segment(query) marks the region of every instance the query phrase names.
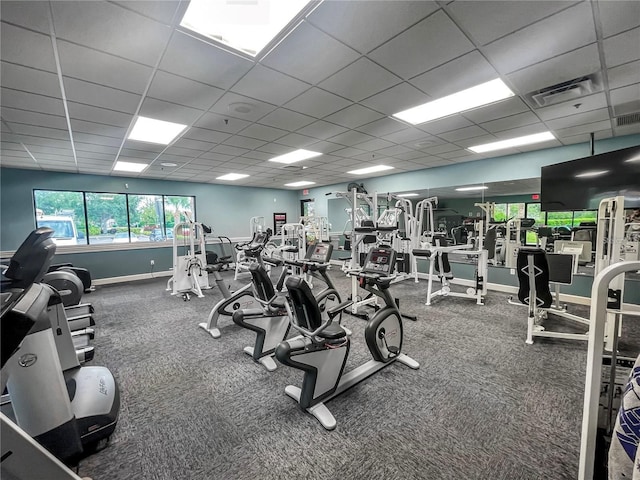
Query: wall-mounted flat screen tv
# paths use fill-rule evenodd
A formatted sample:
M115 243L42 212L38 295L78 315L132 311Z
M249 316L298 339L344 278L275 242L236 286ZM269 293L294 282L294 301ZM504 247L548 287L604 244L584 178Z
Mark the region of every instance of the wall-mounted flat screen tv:
M625 197L625 208L640 208L640 145L543 167L541 173L541 210L546 211L589 210L597 209L599 204L602 199L621 195Z

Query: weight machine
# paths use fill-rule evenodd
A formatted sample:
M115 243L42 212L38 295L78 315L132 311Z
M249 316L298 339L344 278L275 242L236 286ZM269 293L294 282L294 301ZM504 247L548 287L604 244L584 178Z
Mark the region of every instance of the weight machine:
M173 230L173 276L168 280L166 291L172 291L171 295L181 295L184 301L189 301L192 293L201 298L204 296L201 290L212 288L209 283L206 254L205 235L202 223L191 220L189 213L185 211L182 214L187 221L180 222L180 212L175 212L175 224ZM177 249L181 246L186 249L182 256ZM183 242L180 246L178 235L182 236Z

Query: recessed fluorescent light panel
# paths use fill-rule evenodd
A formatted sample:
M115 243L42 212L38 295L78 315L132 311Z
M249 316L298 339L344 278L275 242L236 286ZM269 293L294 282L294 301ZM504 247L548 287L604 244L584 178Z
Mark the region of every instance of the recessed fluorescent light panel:
M227 180L232 181L248 177L250 175L246 174L231 173L218 177L216 177L216 180Z
M278 156L271 159L268 161L280 163L289 164L315 157L322 155L322 153L316 152L311 151L303 149L299 149L290 153Z
M515 147L533 144L556 139L550 131L505 140L469 147L468 150L478 153L482 153Z
M292 187L298 187L311 185L315 184L315 182L309 181L300 181L296 182L290 183L285 184L285 186Z
M137 119L128 139L151 143L161 144L166 145L172 142L186 127L186 125L139 116Z
M218 42L254 57L281 32L288 23L308 4L308 0L229 0L225 1L197 0L191 0L180 25Z
M402 197L413 197L418 196L418 193L405 193L403 194L398 194L395 196Z
M457 191L467 191L484 190L489 188L486 186L471 186L469 187L461 187L454 189Z
M149 165L144 163L129 162L121 161L117 161L114 167L114 171L135 172L139 173L145 169Z
M376 165L378 166L374 166L356 170L348 171L347 174L351 174L358 175L367 174L382 171L393 169L394 167L382 165Z
M576 178L586 178L600 176L608 173L610 171L608 170L602 170L600 171L590 171L575 175Z
M441 98L394 114L392 116L414 125L423 123L454 114L499 101L515 95L500 79L496 79L470 88Z

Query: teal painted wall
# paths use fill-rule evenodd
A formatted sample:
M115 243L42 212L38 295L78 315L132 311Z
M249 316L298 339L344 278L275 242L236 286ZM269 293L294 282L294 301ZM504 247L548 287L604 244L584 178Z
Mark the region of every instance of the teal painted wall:
M470 162L372 178L360 178L355 176L344 183L308 189L310 194L303 196L300 192L300 198L314 198L316 215L329 216L329 199L334 198L326 195L332 192L345 191L348 183L354 181L363 182L369 192L399 192L432 188L456 186L473 183L484 183L541 177L541 166L554 164L590 156L590 147L588 143L578 144L486 159ZM598 154L633 146L640 145L640 134L595 141L594 152Z
M0 251L14 251L35 227L35 215L32 190L39 189L144 194L189 195L196 197L196 219L213 227L214 234L232 237L249 237L249 219L254 216L264 216L268 227L273 225L273 212L285 212L290 222L298 222L300 209L297 192L277 189L256 188L122 177L99 176L2 168L0 172ZM94 279L150 272L150 260L155 259L155 272L171 268L172 248L160 247L158 248L128 249L72 254L58 254L55 259L56 263L70 262L90 269Z
M254 216L265 216L268 226L272 226L272 216L274 212L285 212L292 223L298 220L300 210L297 192L277 189L254 188L172 181L75 174L2 168L0 172L0 219L2 228L0 238L0 248L5 251L15 249L35 226L35 217L32 193L33 189L40 189L140 194L188 195L196 196L196 210L197 220L212 226L215 233L232 237L249 236L249 219Z

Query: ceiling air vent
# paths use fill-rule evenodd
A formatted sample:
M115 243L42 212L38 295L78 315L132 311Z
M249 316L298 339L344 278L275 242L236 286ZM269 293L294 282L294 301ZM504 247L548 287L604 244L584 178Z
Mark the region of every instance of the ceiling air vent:
M618 127L625 126L637 123L640 123L640 113L633 113L625 115L624 115L617 117L616 118L616 126Z
M567 81L532 92L527 95L534 107L544 107L569 101L595 93L602 90L599 74L592 74Z

